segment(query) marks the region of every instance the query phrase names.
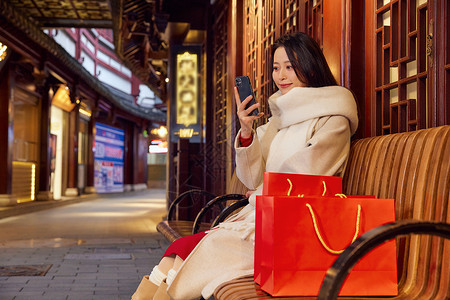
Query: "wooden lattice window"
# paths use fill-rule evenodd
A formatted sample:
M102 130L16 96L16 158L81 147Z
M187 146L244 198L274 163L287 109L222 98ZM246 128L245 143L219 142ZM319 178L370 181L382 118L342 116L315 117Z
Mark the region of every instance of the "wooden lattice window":
M410 131L426 128L427 112L427 103L429 84L429 65L427 57L430 45L426 41L430 42L428 18L428 1L412 0L397 0L393 1L383 0L378 0L375 15L375 24L376 48L375 46L376 68L375 108L376 114L376 135Z
M213 114L214 116L212 125L213 127L212 141L207 142L205 146L205 157L207 166L209 166L207 174L211 176L211 191L218 193L224 193L226 188L226 182L227 152L230 145L229 129L227 126L227 115L228 113L227 96L229 92L227 87L228 75L227 69L228 63L227 47L228 43L227 21L228 7L225 1L220 1L217 5L214 14L215 16L213 40L213 53L214 57L213 70L214 85L213 86Z
M243 49L244 57L243 67L244 73L250 77L255 95L261 102L261 108L265 113L266 118L259 119L256 127L267 121L269 114L269 109L267 103L269 96L275 91L271 84L272 68L270 59L271 55L271 46L276 39L283 34L295 32L304 32L313 37L319 44L322 48L323 5L321 0L305 0L301 1L295 0L246 0L244 3L244 36Z
M261 61L260 56L261 38L260 34L261 20L260 22L261 14L261 6L260 1L248 0L244 4L244 30L245 36L243 45L244 49L243 53L245 58L244 65L244 69L251 80L255 95L258 100L260 93L260 82L258 79L261 73Z
M305 20L302 28L305 28L304 32L315 39L323 50L323 42L322 38L323 26L323 7L322 0L305 0L304 3L303 15Z
M267 100L273 92L273 88L271 85L271 81L270 79L272 75L271 72L272 68L271 63L271 46L275 40L276 34L275 28L276 20L276 16L275 1L263 1L262 8L262 15L261 38L262 49L261 54L260 67L262 67L261 71L259 75L259 80L260 84L258 87L257 92L261 96L260 100L265 99ZM261 108L267 116L269 109L266 101L261 101Z

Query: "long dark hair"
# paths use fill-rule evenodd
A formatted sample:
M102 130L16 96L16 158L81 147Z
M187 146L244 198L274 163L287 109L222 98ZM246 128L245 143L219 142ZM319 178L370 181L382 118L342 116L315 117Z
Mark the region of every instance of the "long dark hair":
M287 34L282 36L276 40L272 47L272 67L275 50L283 46L298 78L309 87L317 87L337 85L337 83L317 42L306 34L301 32L291 34Z

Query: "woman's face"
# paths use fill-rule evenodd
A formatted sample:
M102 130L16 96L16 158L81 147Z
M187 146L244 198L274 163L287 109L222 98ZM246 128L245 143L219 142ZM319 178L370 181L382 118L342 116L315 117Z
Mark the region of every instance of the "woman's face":
M275 50L273 61L273 70L272 74L274 82L280 91L283 95L295 87L306 87L307 85L301 81L297 76L291 63L284 47L280 47Z

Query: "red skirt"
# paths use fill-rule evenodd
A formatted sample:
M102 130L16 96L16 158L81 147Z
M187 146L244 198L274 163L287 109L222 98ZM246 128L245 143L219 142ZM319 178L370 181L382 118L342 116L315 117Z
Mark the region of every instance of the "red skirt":
M164 253L163 257L169 256L170 255L175 254L181 258L181 259L185 260L192 251L200 241L206 234L206 231L203 231L196 234L180 238L171 243Z

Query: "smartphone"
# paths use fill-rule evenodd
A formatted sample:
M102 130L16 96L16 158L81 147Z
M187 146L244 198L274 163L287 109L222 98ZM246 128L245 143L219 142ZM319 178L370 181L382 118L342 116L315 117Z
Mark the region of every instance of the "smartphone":
M239 95L241 102L245 100L248 96L252 95L252 99L250 101L246 106L246 109L252 105L257 103L253 93L253 90L248 76L239 76L235 78L235 86L237 87ZM259 114L259 112L258 108L256 108L249 114L255 116Z

